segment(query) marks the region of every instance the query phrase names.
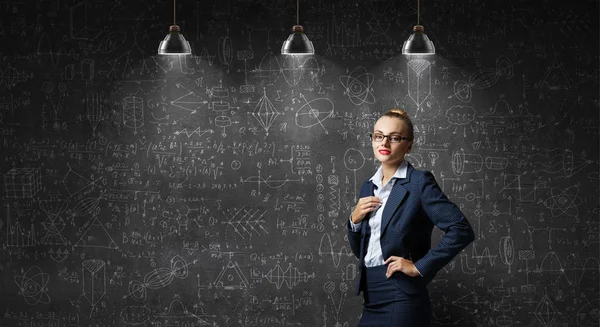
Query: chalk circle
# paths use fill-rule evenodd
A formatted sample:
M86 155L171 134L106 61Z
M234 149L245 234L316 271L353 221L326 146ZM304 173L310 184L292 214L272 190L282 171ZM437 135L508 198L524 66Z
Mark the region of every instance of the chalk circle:
M344 293L348 291L348 286L345 282L341 282L343 283L340 283L340 288L339 286L340 291L344 292Z
M240 169L242 164L241 163L239 160L233 160L231 164L231 168L234 170L236 170Z
M311 100L298 109L295 116L295 122L297 126L304 128L308 128L316 125L321 123L332 115L334 111L334 104L330 99L326 98L317 98L312 100Z
M170 196L166 199L166 203L169 205L173 205L175 202L175 198L171 196Z
M324 289L327 294L332 294L335 289L335 284L331 281L329 281L324 284Z
M359 150L352 148L350 148L345 152L344 157L344 164L348 170L357 170L361 169L364 165L365 161L364 155Z
M54 88L54 85L50 82L45 82L42 87L43 91L48 94L53 92Z
M467 201L471 202L472 201L476 198L475 194L473 193L468 193L465 197Z
M316 181L319 183L322 183L323 181L323 176L320 174L319 173L316 177Z
M514 246L511 236L506 236L508 237L502 237L500 241L499 248L500 257L502 262L507 265L512 265L512 264L514 260Z

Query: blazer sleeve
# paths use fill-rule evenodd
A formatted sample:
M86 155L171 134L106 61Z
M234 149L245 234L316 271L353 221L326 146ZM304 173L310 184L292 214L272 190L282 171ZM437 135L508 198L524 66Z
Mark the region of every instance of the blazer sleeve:
M436 247L429 250L426 255L414 264L421 275L429 281L434 277L436 273L454 258L461 251L474 240L474 232L468 220L456 205L448 199L438 185L432 173L425 170L420 184L421 196L421 203L423 209L433 224L443 231L444 233L439 243Z
M353 229L350 221L351 213L349 217L346 221L347 230L349 243L352 251L357 258L360 259L360 248L362 239L362 228L363 222L360 223L361 227L357 230ZM366 182L364 182L360 190L360 198L367 196L369 192L368 187L369 184Z
M347 220L348 238L352 251L357 258L360 259L360 245L362 234L360 229L357 231L353 231L351 224L350 218Z

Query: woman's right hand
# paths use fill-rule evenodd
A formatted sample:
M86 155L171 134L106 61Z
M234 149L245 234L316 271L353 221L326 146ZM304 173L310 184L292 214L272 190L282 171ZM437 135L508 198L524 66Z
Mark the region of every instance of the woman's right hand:
M378 197L372 196L360 198L351 216L351 219L354 224L360 223L365 217L367 213L374 211L381 206L381 201Z

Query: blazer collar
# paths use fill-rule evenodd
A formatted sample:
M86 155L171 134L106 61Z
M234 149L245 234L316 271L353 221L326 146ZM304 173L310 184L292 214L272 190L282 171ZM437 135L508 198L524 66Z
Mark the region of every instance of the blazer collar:
M397 185L402 185L406 184L410 182L412 172L414 169L412 165L407 160L407 166L406 177L404 178L399 178L395 181L394 187ZM370 185L371 195L374 195L375 186L376 186L373 182L372 178L367 181L371 184ZM393 188L392 191L393 193Z

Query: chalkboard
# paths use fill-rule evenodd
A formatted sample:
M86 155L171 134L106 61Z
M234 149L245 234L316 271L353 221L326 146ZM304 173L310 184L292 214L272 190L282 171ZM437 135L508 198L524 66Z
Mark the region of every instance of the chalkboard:
M416 169L432 171L441 189L466 213L477 239L440 271L428 286L433 308L432 326L599 326L599 294L599 30L597 1L421 1L419 22L437 49L434 56L408 56L401 53L402 44L417 23L417 1L301 1L298 12L295 1L262 0L176 1L176 21L194 53L186 57L157 55L158 45L173 23L173 2L152 0L104 1L0 1L0 199L0 326L355 326L360 318L363 298L353 295L358 262L349 249L345 227L363 181L371 177L378 167L367 136L379 115L394 107L405 109L415 122L415 144L407 159ZM316 48L314 56L284 56L279 52L297 19ZM442 234L434 230L433 247Z

